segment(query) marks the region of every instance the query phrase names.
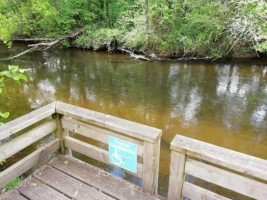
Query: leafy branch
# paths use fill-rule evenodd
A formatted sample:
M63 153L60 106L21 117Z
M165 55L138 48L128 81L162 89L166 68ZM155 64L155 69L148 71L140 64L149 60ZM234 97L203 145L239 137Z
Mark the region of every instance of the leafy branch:
M16 83L20 84L21 79L22 80L27 81L27 77L24 73L29 69L20 69L18 66L14 65L9 65L8 68L8 70L0 72L0 93L2 93L3 89L3 88L5 85L5 81L10 79L15 81ZM1 122L9 117L9 112L1 112L0 110L0 127L3 123Z

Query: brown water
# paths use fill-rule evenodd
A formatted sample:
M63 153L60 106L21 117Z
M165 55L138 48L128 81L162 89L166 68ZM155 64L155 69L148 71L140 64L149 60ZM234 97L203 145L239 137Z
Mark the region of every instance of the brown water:
M15 64L31 70L27 73L29 81L18 86L10 80L0 98L0 110L11 112L10 120L18 117L53 101L58 100L144 124L162 129L163 133L161 148L159 193L166 195L169 169L169 144L176 134L180 134L265 159L267 159L267 60L254 60L235 63L227 62L223 63L183 62L155 62L147 63L134 60L125 55L118 55L85 51L77 49L68 49L64 50L51 50L47 52L40 51L29 54L15 61L0 61L0 71L6 68L8 64ZM23 44L17 44L11 50L0 45L0 57L4 57L21 51L27 47Z

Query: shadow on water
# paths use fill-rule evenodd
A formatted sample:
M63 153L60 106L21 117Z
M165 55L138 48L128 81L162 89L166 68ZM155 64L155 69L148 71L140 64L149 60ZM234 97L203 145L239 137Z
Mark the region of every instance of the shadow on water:
M16 61L0 61L0 70L5 69L10 64L15 64L21 67L31 69L28 73L28 82L17 85L11 81L7 83L0 100L1 110L11 112L10 120L18 117L53 101L58 100L144 124L162 129L163 133L161 148L159 193L165 195L167 191L169 167L169 145L175 134L180 134L258 157L267 159L267 60L261 60L249 62L227 62L223 63L195 62L156 62L146 63L133 60L125 55L118 55L85 51L77 49L67 49L31 53ZM0 56L5 57L9 54L14 54L26 47L22 44L18 44L8 51L4 46L0 46Z

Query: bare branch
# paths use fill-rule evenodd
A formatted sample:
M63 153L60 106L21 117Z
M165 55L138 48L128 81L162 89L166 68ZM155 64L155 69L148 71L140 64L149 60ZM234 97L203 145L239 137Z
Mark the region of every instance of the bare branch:
M40 43L29 45L28 46L33 48L31 48L16 55L8 58L0 59L1 60L12 60L16 58L31 52L39 48L46 47L45 50L49 49L51 47L59 42L68 38L73 38L77 36L82 33L83 30L79 29L81 30L77 30L73 32L72 33L65 36L60 37L55 40L51 41L53 42L47 43Z

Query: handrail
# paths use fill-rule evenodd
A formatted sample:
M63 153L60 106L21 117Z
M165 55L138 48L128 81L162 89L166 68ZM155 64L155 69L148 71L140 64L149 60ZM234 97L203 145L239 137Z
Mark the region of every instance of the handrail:
M116 117L97 112L65 103L57 101L56 106L56 113L57 113L73 117L73 118L96 125L115 131L143 140L149 142L153 142L157 141L160 136L161 138L162 132L160 129L155 128L141 124Z
M142 148L138 148L138 155L143 157L143 163L137 163L137 173L133 175L143 179L143 186L142 190L151 194L157 194L160 150L160 143L162 132L160 129L155 128L134 122L97 112L65 103L61 102L56 102L56 113L63 115L60 119L63 138L65 147L67 147L68 151L72 149L109 165L114 166L109 162L108 155L108 151L102 149L83 142L69 136L69 131L80 134L86 137L99 141L100 135L103 137L102 142L107 144L108 136L115 136L121 139L135 144ZM128 173L133 174L133 173L124 169L120 168ZM68 119L67 117L71 117L73 119Z
M187 155L207 161L242 173L250 175L263 180L267 181L267 160L265 160L252 156L235 151L210 144L194 139L190 138L180 135L176 135L176 136L171 143L171 150L173 150Z
M0 127L0 140L7 138L18 132L30 127L35 124L49 117L54 119L40 125L0 146L0 161L7 158L39 140L43 137L55 131L56 135L56 139L43 146L41 151L38 149L23 159L0 173L0 188L15 178L28 170L42 159L43 155L47 155L61 148L62 153L71 155L72 149L109 165L114 166L109 161L108 157L109 155L107 150L92 145L78 140L69 136L69 131L74 132L93 139L103 142L107 144L109 136L115 137L137 145L137 155L143 158L142 162L137 164L137 173L134 175L143 179L143 191L153 195L157 194L160 150L160 143L162 131L158 129L112 116L82 108L65 103L57 101L36 110L19 118L7 123ZM17 145L22 141L23 145ZM129 171L121 169L129 173ZM103 140L101 141L102 136Z
M55 113L55 109L56 101L45 106L20 117L1 126L0 127L0 140L4 139L18 132L23 129L28 127L50 116Z
M206 195L213 195L217 198L225 199L226 198L202 188L194 190L189 187L190 184L186 181L184 183L184 178L186 174L196 177L236 192L246 196L258 199L267 199L267 184L263 183L267 180L267 160L265 160L214 145L180 135L176 135L171 144L171 160L169 184L168 199L179 199L183 196L191 199L193 197L201 193L193 193L193 191L205 191ZM200 159L208 163L206 164L197 160ZM193 161L191 158L198 159ZM255 178L263 181L254 180ZM198 187L194 185L194 189Z

